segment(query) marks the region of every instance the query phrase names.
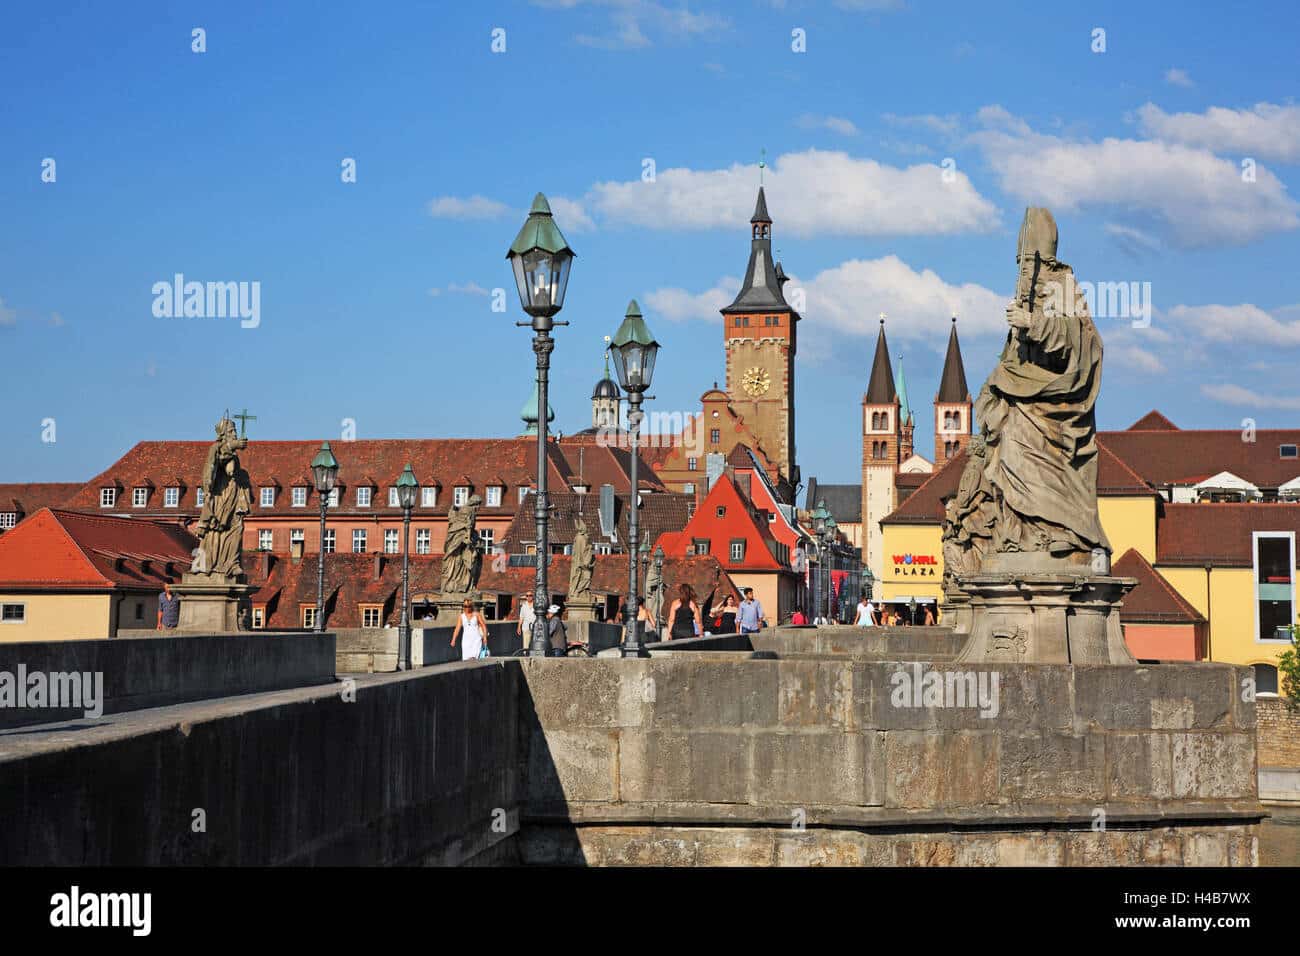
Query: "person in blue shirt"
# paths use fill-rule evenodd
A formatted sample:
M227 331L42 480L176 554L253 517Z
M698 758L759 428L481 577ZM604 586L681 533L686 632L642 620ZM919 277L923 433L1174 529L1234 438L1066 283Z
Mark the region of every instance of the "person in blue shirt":
M753 588L743 588L744 599L739 606L737 618L740 633L753 633L768 625L761 604L754 597Z
M159 598L158 607L157 630L174 629L178 626L179 620L180 599L172 593L169 582L164 584L164 591Z

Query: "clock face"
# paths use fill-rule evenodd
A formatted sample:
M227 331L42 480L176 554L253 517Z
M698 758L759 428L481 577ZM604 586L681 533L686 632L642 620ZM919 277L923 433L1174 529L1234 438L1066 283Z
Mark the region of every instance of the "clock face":
M759 396L765 394L770 386L770 379L766 370L758 367L751 367L743 374L742 384L745 391L751 396Z

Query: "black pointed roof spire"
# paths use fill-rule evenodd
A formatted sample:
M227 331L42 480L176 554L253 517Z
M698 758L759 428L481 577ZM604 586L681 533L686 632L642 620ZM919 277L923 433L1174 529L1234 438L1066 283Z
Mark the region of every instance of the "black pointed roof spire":
M778 273L772 254L771 231L771 219L767 209L764 189L760 186L754 215L751 221L752 237L750 258L742 286L735 300L728 306L720 311L724 314L761 311L789 313L793 311L784 298L781 288L782 274Z
M948 403L963 403L971 401L956 329L956 318L954 315L938 393L935 402Z
M771 224L772 220L768 212L765 197L765 190L761 185L758 194L754 213L751 219L751 223L764 223Z
M872 369L865 399L868 404L893 404L897 399L897 392L891 366L884 326L885 317L883 312L880 317L880 326Z

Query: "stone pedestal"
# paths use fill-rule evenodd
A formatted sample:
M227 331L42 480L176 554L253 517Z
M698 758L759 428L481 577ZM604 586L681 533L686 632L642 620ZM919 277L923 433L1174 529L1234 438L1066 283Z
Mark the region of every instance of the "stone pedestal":
M589 622L599 620L598 609L603 608L603 602L579 599L574 601L565 601L566 620L573 622Z
M1060 562L1034 555L999 555L988 558L978 574L961 577L961 587L969 596L971 613L970 636L956 662L1061 663L1084 664L1137 664L1124 643L1119 617L1123 597L1137 584L1136 579L1097 574L1085 566Z
M436 615L433 622L425 622L437 626L454 626L462 610L464 602L468 599L478 610L482 611L490 601L479 592L438 594L432 601Z
M973 613L969 596L959 591L945 596L939 607L939 625L951 627L954 633L961 634L970 634L972 625Z
M202 573L185 572L180 583L172 585L172 591L180 600L178 631L218 633L240 631L240 608L248 608L251 621L251 608L248 598L257 588L240 580Z

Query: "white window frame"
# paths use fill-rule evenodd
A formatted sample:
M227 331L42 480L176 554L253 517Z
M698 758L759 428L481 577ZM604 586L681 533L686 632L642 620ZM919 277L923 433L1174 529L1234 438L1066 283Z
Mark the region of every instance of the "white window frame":
M423 486L421 489L421 507L431 508L436 507L437 501L437 490L436 486Z
M361 628L373 629L382 627L382 607L367 606L361 609Z
M16 527L17 521L17 512L0 512L0 530L7 530Z
M315 625L315 617L317 608L314 604L310 606L305 606L301 608L301 619L303 628L313 629Z
M101 508L114 507L116 503L116 488L101 488L100 505Z
M494 553L495 541L495 529L489 528L477 528L476 532L484 552L489 554Z
M305 549L305 529L299 528L290 529L290 548L296 543L303 544Z
M132 491L132 508L143 508L147 506L148 500L148 487L134 487Z
M1256 531L1252 533L1251 549L1252 553L1253 611L1255 643L1275 646L1289 643L1291 638L1260 638L1258 544L1259 538L1286 538L1289 542L1290 600L1292 620L1296 614L1296 581L1295 532L1277 531Z
M275 500L275 488L272 486L266 486L259 489L259 506L263 508L270 508L274 506Z
M393 508L398 508L400 505L398 490L395 486L388 488L388 507Z
M746 550L744 541L730 541L729 554L731 563L739 563L745 561L745 552Z
M7 624L23 624L27 623L25 608L25 602L3 602L0 606L0 623ZM10 608L18 608L20 612L18 618L9 618L5 616L5 612Z
M416 554L426 555L431 553L431 529L426 528L416 529Z
M171 486L164 489L164 507L169 508L175 508L179 507L180 495L180 488L176 486Z
M502 486L495 485L487 487L485 505L488 507L500 507L502 500L502 494L503 490Z
M335 508L339 507L340 495L340 489L336 487L330 491L328 501L328 507Z
M331 528L327 528L321 546L323 553L329 554L337 552L336 529Z
M356 506L360 508L370 508L373 496L371 487L362 485L356 489Z
M305 486L296 486L291 489L291 506L297 508L306 507L307 502L308 490Z
M351 553L367 553L368 537L366 529L354 528L352 531L352 549ZM358 550L358 544L360 544L360 548Z
M196 488L196 507L202 507L204 503L204 490L201 488Z
M271 551L273 547L273 533L271 529L258 529L258 551Z
M265 608L261 607L254 607L252 610L252 629L263 629L265 618Z
M470 489L468 486L456 486L453 490L453 507L463 507L468 501Z
M383 553L388 554L396 554L400 553L400 548L399 535L397 529L385 529L383 537Z

